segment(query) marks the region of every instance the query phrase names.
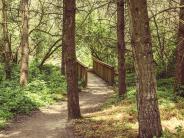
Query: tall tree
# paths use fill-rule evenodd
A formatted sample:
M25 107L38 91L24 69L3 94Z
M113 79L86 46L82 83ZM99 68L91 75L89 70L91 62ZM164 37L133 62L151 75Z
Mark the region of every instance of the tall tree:
M7 2L4 0L2 0L2 10L3 26L3 37L4 43L3 41L4 52L5 68L6 79L11 79L11 57L12 59L11 45L9 39L8 25L7 21L8 22L7 10L8 6L7 8Z
M125 61L125 41L124 32L125 28L124 17L125 16L124 13L124 5L125 1L123 0L117 0L117 35L118 41L117 45L118 57L118 70L119 74L118 78L119 84L119 96L124 96L124 95L126 92L126 83L125 78L126 78Z
M64 26L65 30L63 36L64 36L63 41L63 45L65 48L65 54L66 70L67 88L68 106L68 118L69 120L72 119L80 118L81 114L80 115L79 96L78 87L77 72L77 68L75 44L75 23L76 5L76 1L74 0L63 0L64 10L65 15L64 22Z
M21 65L20 72L20 85L24 86L27 85L28 81L28 72L29 70L28 71L29 62L28 64L29 60L29 42L28 33L29 35L28 29L29 31L28 22L28 17L29 13L28 4L29 0L23 0L21 1L21 5L22 9L21 7L22 20L21 41L21 63L20 67Z
M176 54L176 84L175 88L176 86L176 91L178 95L184 96L184 92L180 93L179 91L180 87L181 86L183 85L184 87L184 9L183 7L181 8L180 9L179 22L178 37L177 49ZM184 4L184 0L180 0L180 5L183 6Z
M157 98L156 93L156 77L154 69L154 64L152 51L151 32L150 34L149 21L147 7L147 0L130 0L129 3L130 7L132 24L133 46L133 50L135 58L135 66L137 78L138 85L137 86L138 95L137 96L138 111L139 131L139 137L142 138L151 138L155 136L160 137L162 133L162 129L161 124L160 115L159 111Z

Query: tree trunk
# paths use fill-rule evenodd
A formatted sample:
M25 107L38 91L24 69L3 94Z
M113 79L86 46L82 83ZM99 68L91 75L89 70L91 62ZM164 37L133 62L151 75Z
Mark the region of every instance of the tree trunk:
M27 85L28 81L28 69L29 53L29 48L28 31L28 16L29 12L28 7L28 0L22 0L21 7L22 5L22 12L21 10L22 18L22 24L21 41L21 63L20 67L21 65L20 72L20 85L24 86Z
M12 57L11 46L9 38L8 29L8 25L7 20L8 22L7 13L7 2L4 0L2 0L2 10L3 26L3 38L4 42L3 42L5 62L5 69L6 79L11 79L11 59Z
M118 56L118 69L119 77L118 75L119 87L119 96L124 96L126 92L126 80L125 82L126 77L125 62L125 41L124 32L125 28L124 19L124 2L125 4L124 0L117 0L117 34L118 42L117 46Z
M145 0L130 0L130 10L131 12L133 43L134 41L133 50L135 58L135 65L136 73L138 81L137 88L138 93L137 98L138 110L139 132L139 137L142 138L151 138L155 136L160 137L162 133L161 123L156 92L156 77L153 64L153 60L152 47L151 37L149 25L149 21L147 7L147 1Z
M176 84L175 89L176 87L176 93L182 96L184 96L184 90L182 91L180 91L180 87L183 86L184 86L184 53L183 55L184 51L184 21L183 23L184 19L184 8L182 8L180 9L179 22L178 38L178 41L176 55ZM183 6L184 4L184 0L180 0L180 5Z
M69 120L72 119L80 118L81 114L80 115L79 98L78 86L77 73L77 66L75 48L75 21L76 5L76 1L74 0L64 0L64 12L66 17L64 21L64 28L66 29L64 32L63 46L64 46L66 51L65 55L66 69L67 87L68 105L68 118Z

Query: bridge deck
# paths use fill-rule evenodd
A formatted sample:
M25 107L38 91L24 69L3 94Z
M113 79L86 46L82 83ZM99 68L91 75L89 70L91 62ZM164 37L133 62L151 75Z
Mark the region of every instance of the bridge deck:
M83 113L90 112L95 112L93 111L98 110L103 103L104 105L105 100L109 97L109 94L111 94L115 91L112 90L112 87L108 86L108 84L106 82L96 75L90 72L88 72L88 79L87 88L84 89L80 94L80 102L81 108ZM86 109L89 111L84 111L82 110Z

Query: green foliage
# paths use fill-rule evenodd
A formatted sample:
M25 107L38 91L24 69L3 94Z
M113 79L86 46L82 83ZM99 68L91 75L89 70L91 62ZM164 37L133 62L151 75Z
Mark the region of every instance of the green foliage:
M112 106L117 105L123 100L123 97L119 97L118 95L113 95L113 96L109 98L103 106L105 108L112 107L110 106L114 105Z
M179 96L184 97L184 85L178 84L175 89L176 95Z
M65 95L66 89L66 82L64 78L60 74L60 70L57 68L53 66L48 65L44 67L43 71L39 71L34 65L30 65L30 82L27 86L23 88L16 84L18 84L18 77L14 80L10 81L3 81L0 85L0 127L3 127L7 120L14 115L18 113L24 113L29 114L32 110L37 109L42 106L48 105L52 103L56 100L60 100L63 99L63 95ZM18 67L15 67L14 76L18 76Z
M135 73L129 73L126 75L126 79L127 87L134 87L135 85L135 79L136 81Z

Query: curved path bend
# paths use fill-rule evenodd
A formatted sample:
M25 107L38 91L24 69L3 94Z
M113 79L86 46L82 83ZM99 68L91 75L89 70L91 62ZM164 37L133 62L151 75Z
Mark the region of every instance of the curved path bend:
M73 133L67 126L68 125L67 120L67 103L65 102L60 102L46 108L42 108L38 111L33 112L31 116L22 116L15 121L10 124L7 129L1 132L0 133L0 138L75 138L74 134ZM91 73L88 73L89 79L87 88L83 90L80 94L80 101L81 111L83 115L87 113L95 112L95 111L99 110L101 106L113 92L112 88L108 87L108 85L101 79L95 75Z

